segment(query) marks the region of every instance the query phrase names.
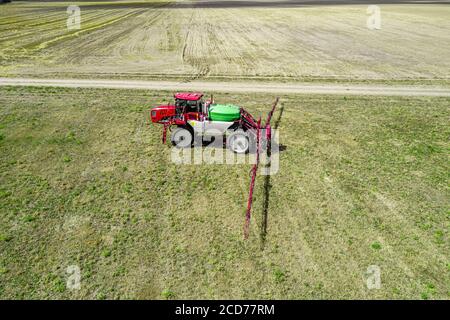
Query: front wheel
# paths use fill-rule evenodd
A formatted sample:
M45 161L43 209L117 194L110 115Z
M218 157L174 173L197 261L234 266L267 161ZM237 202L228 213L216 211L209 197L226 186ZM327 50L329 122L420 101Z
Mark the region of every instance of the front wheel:
M227 137L227 148L236 153L240 154L244 154L248 152L249 151L250 143L249 138L247 133L241 130L237 130L231 134Z
M193 136L190 130L183 128L179 127L172 131L171 136L171 141L173 145L179 148L187 148L192 146L193 140Z

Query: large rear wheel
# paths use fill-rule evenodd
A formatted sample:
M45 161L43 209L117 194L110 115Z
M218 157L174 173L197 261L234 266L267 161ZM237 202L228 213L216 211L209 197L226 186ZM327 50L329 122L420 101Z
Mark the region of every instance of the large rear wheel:
M230 134L227 138L227 148L236 153L240 154L244 154L248 152L249 150L250 145L250 141L247 133L242 130L238 130Z
M187 148L192 146L193 140L193 135L191 131L185 128L179 127L172 131L171 136L171 141L173 145L179 148Z

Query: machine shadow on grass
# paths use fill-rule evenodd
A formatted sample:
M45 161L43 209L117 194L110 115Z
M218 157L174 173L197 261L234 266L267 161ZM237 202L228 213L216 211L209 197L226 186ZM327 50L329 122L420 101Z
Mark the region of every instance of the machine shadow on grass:
M270 179L271 175L264 175L264 190L263 199L262 216L262 220L260 230L261 250L264 250L267 232L268 215L268 211L270 196L270 187L271 189ZM280 106L280 111L273 128L277 131L283 114L284 109L284 105L282 102ZM284 151L287 147L280 144L277 150ZM271 161L267 165L268 170L270 171Z

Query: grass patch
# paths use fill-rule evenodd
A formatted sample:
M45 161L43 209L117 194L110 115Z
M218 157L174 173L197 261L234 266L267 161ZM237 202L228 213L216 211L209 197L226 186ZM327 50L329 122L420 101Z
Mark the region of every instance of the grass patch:
M174 292L171 291L167 289L166 289L162 291L161 295L164 299L168 300L174 298L175 296Z
M5 234L0 234L0 242L8 242L13 238L9 235Z
M6 267L0 266L0 275L4 275L5 274L9 271Z
M275 282L280 283L285 281L286 279L286 273L282 270L278 268L276 268L273 272L273 274Z
M169 99L173 93L121 90L0 87L0 121L5 138L0 145L0 266L9 270L1 275L0 298L63 299L213 299L220 298L267 299L393 298L400 299L448 299L450 248L449 238L448 175L449 98L352 97L305 95L286 95L281 97L284 111L279 123L281 150L279 172L271 177L268 203L264 202L264 176L257 176L249 239L244 242L242 232L249 180L249 165L176 165L170 161L171 147L161 145L161 126L147 125L148 108ZM274 97L266 94L231 94L215 92L215 100L243 106L255 115L266 114ZM377 265L381 271L382 285L380 290L368 290L363 277L370 265ZM82 277L81 290L65 290L69 265L79 265ZM260 235L264 227L266 232L263 242Z
M63 162L68 163L72 161L72 158L69 156L65 155L63 158Z
M112 254L111 250L107 249L104 249L102 252L102 256L106 258L111 256L111 252Z
M379 242L375 242L371 244L371 248L375 250L380 250L382 247L380 243Z
M28 214L24 216L23 219L24 222L32 222L36 220L36 217L32 215Z

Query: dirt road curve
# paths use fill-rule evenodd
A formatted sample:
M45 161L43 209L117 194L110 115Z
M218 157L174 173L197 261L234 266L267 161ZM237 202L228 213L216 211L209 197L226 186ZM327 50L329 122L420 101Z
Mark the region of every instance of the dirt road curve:
M157 90L184 91L210 91L233 92L251 92L280 93L323 94L346 95L371 95L414 96L441 96L450 97L450 88L445 88L433 86L395 86L373 85L344 85L322 84L299 84L259 82L258 83L242 82L213 82L197 81L187 82L163 81L105 80L71 79L36 79L14 78L0 78L0 86L41 86L58 87L81 88L105 88L128 89Z

